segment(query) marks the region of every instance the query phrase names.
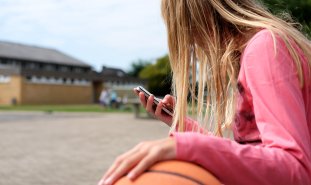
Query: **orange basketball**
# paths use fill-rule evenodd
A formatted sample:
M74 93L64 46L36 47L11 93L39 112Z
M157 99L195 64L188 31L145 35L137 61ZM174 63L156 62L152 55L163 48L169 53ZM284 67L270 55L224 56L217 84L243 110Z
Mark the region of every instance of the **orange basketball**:
M180 161L163 161L165 162L160 162L154 165L148 170L141 175L136 179L134 181L130 181L126 176L122 178L115 183L115 185L221 185L221 183L210 173L201 167L197 165L191 163Z

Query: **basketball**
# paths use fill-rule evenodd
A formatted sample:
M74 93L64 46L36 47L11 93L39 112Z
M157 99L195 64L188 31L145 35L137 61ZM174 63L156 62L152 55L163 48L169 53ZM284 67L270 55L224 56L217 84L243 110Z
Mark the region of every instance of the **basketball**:
M195 164L190 163L181 161L165 161L157 163L150 168L133 181L131 181L126 177L119 179L114 185L221 185L221 183L210 173L201 167Z

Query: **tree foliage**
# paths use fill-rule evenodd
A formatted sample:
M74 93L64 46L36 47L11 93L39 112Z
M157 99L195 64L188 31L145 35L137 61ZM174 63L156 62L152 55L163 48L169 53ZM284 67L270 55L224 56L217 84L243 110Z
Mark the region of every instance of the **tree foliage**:
M138 59L140 60L134 61L131 65L131 67L129 71L128 70L128 75L132 76L133 77L139 77L139 74L145 67L150 65L151 63L150 61L146 60Z
M302 26L302 31L306 33L310 38L311 34L311 16L310 12L311 8L311 0L262 0L264 4L268 7L271 12L277 15L281 15L285 12L290 14L294 19L295 22L299 22L303 27Z
M171 74L171 69L169 63L169 59L168 55L166 55L156 60L155 64L150 64L143 69L139 74L139 77L143 79L147 79L148 81L148 88L150 91L152 93L159 96L163 96L170 93L171 91L171 81L172 83Z

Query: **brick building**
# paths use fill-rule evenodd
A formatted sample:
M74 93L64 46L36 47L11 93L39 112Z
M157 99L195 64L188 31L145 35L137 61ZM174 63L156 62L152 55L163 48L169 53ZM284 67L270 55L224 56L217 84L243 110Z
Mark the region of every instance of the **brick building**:
M135 84L139 84L139 80L125 80L125 73L123 73L123 77L115 78L114 74L106 76L104 69L101 73L94 72L91 66L79 60L53 49L39 47L7 42L0 42L0 105L19 104L88 104L97 102L101 89L107 84L116 82L120 85L129 82L134 82Z

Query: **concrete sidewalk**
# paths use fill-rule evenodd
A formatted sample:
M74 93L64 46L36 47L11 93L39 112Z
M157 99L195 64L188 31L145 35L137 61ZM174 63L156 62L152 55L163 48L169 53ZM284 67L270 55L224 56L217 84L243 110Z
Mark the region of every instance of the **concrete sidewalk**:
M151 119L135 119L132 114L102 113L58 113L48 114L44 113L8 112L0 112L0 185L95 185L102 175L112 162L115 157L131 148L141 141L161 138L167 136L168 131L168 127L159 121Z

